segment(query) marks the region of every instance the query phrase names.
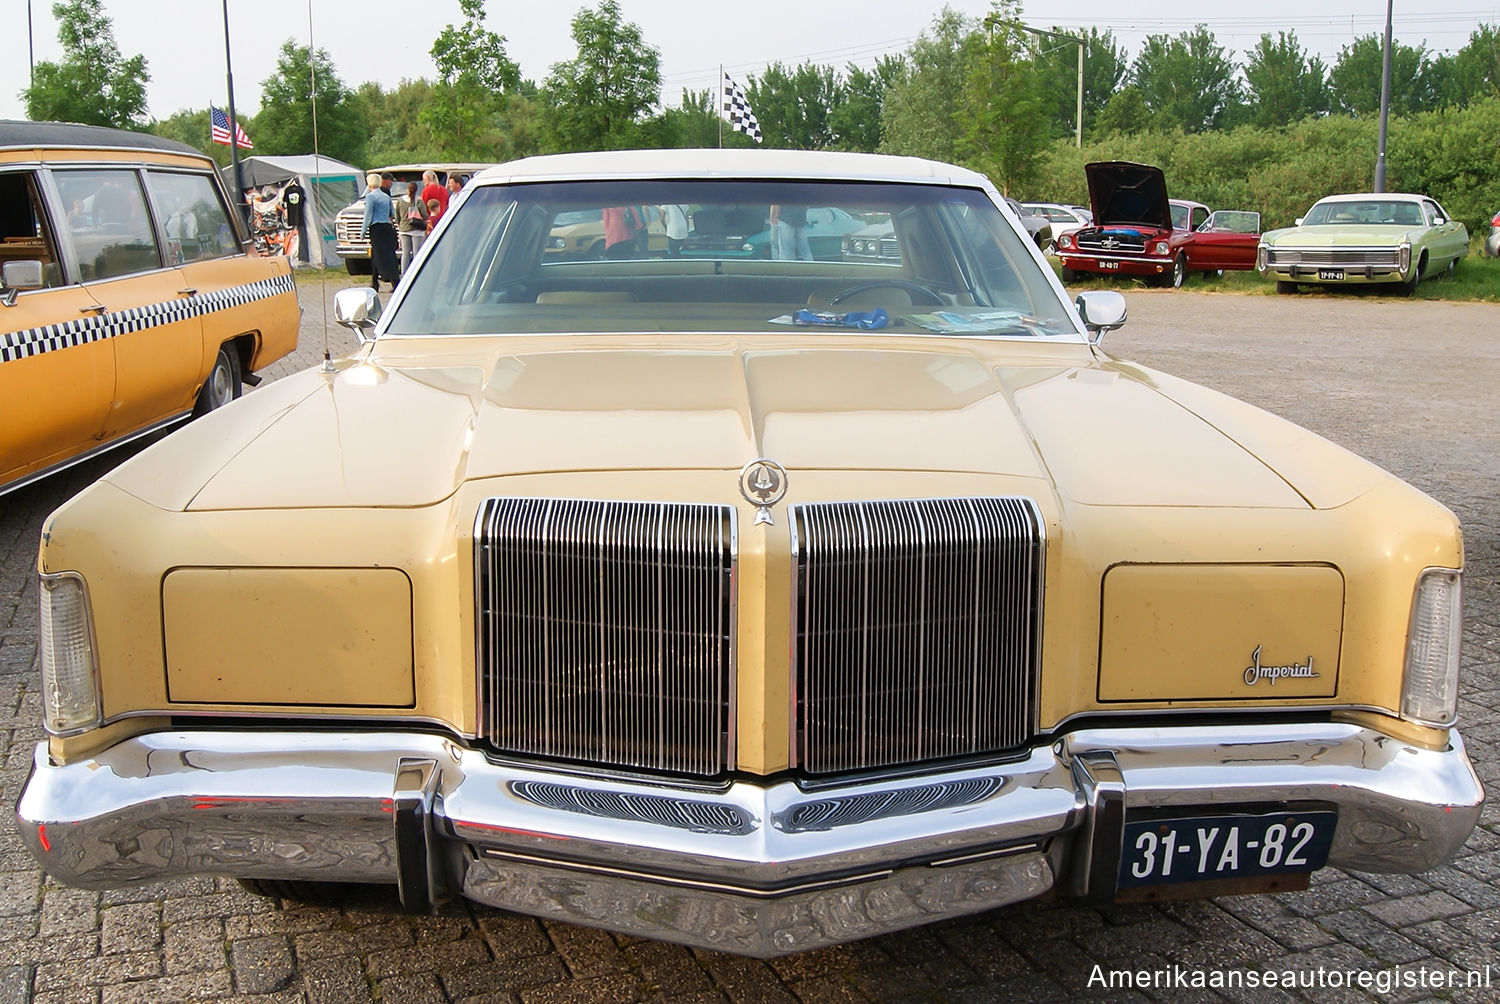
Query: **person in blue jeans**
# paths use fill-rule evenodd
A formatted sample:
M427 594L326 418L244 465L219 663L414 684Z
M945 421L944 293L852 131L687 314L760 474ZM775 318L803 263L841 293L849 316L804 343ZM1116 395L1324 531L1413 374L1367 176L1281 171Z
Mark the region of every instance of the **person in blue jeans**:
M813 258L807 236L807 207L794 205L774 205L770 205L771 258L782 260L809 260Z

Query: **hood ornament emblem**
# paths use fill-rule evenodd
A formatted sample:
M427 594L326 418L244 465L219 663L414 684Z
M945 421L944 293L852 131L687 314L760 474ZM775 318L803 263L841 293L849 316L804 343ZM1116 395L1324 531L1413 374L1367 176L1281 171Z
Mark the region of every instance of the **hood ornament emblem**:
M778 463L768 458L758 458L744 465L739 475L739 489L744 500L757 507L754 525L775 525L769 508L782 500L786 494L788 477L785 469Z

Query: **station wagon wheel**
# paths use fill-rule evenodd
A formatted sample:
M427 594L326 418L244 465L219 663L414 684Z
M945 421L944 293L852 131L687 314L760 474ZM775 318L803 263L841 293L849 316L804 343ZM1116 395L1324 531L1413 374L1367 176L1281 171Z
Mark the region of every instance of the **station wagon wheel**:
M943 305L945 301L938 292L920 283L902 279L884 279L856 285L843 290L828 301L828 307L838 306L845 299L867 291L883 288L895 288L924 296L928 305Z
M1172 288L1181 288L1185 281L1187 273L1187 266L1185 253L1180 252L1174 260L1170 280L1170 284Z
M220 346L214 367L200 391L194 409L194 416L202 415L223 406L241 395L241 377L238 355L230 345Z
M1290 281L1278 280L1276 283L1276 290L1278 294L1294 294L1298 292L1298 284Z

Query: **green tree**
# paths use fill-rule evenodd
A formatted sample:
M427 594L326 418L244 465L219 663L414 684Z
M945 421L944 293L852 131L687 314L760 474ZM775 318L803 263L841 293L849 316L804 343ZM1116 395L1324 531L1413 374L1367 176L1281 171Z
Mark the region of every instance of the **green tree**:
M866 70L851 63L847 66L842 84L843 100L831 111L830 122L835 148L859 152L874 152L880 148L883 104L890 87L904 73L905 59L899 55L887 55L879 58L872 69Z
M206 108L181 110L164 120L153 120L149 131L158 136L183 142L204 152L222 166L230 162L229 146L211 143L210 109Z
M1468 43L1452 58L1452 104L1463 106L1488 97L1500 97L1500 31L1491 25L1481 25L1471 33Z
M416 80L403 79L393 90L386 91L374 82L363 83L357 89L354 97L364 119L370 126L366 155L369 163L377 165L446 160L443 148L422 116L422 112L431 105L433 88L431 81L420 78Z
M321 48L315 52L289 38L281 45L276 71L261 82L263 105L248 131L258 153L270 155L302 155L315 150L312 69L316 70L316 150L355 165L364 163L366 152L366 121L358 101L341 80L327 51Z
M1075 136L1077 109L1078 70L1078 47L1076 43L1063 39L1044 37L1038 43L1034 58L1044 91L1051 96L1047 112L1051 135L1057 138ZM1098 117L1125 80L1129 67L1123 47L1117 44L1111 32L1090 27L1087 32L1075 33L1084 40L1084 67L1083 96L1085 133L1095 128ZM1054 26L1053 32L1065 33L1063 29Z
M759 123L767 147L812 150L830 149L834 146L833 117L845 94L832 67L805 62L793 70L775 61L759 76L749 76L746 86L746 95Z
M1356 117L1374 116L1379 114L1383 71L1383 40L1381 35L1369 34L1342 48L1330 72L1333 108ZM1404 115L1436 108L1440 102L1435 90L1430 60L1424 46L1412 47L1393 41L1391 63L1390 110L1392 114Z
M1132 78L1155 119L1155 128L1179 128L1187 132L1199 132L1227 125L1242 100L1236 78L1237 68L1206 26L1198 25L1194 30L1174 36L1154 35L1148 37L1132 68Z
M1141 90L1136 85L1126 85L1112 95L1096 119L1089 135L1095 138L1113 135L1129 135L1146 131L1152 128L1154 120L1152 113Z
M573 18L571 32L578 49L575 59L554 64L542 88L548 116L544 119L545 147L555 151L617 149L640 145L647 131L643 124L661 98L660 50L646 44L639 25L624 22L617 0L603 0L597 9L583 8Z
M37 121L56 120L139 130L146 129L145 83L150 79L145 58L139 54L124 59L114 39L111 19L103 13L101 0L71 0L51 5L64 55L60 62L43 61L35 64L32 85L22 91L29 118Z
M1309 116L1327 114L1331 101L1326 66L1318 56L1310 58L1298 42L1295 32L1280 32L1274 41L1269 33L1263 34L1248 56L1244 71L1248 86L1249 121L1260 126L1283 126Z
M695 91L683 89L679 106L665 109L642 126L643 145L656 148L711 148L718 145L720 120L718 109L718 92L714 90ZM725 145L738 145L730 137L739 137L753 147L754 141L729 131L726 124L724 135Z
M909 49L903 72L891 85L882 106L881 152L927 157L948 161L957 160L958 138L963 131L957 110L965 88L966 70L965 40L977 30L977 22L945 6L928 29L922 33Z
M506 55L505 38L485 28L484 0L460 0L460 7L465 19L462 25L447 24L430 48L438 76L428 101L418 116L443 154L443 159L462 160L501 159L503 142L498 126L507 91L520 85L519 66Z
M964 79L960 110L964 125L959 150L967 162L990 177L1003 192L1025 192L1035 183L1038 159L1048 139L1047 95L1030 56L1030 40L1019 25L1020 8L1016 0L995 3L982 31L971 34L966 41Z

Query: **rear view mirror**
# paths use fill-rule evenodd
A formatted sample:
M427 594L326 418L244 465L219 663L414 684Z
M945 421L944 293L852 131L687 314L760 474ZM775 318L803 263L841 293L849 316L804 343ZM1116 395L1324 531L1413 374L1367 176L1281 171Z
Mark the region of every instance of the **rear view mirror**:
M1090 334L1090 344L1098 344L1106 332L1123 326L1127 318L1126 299L1118 292L1106 290L1082 292L1075 302L1081 318Z
M338 290L334 298L334 314L336 322L355 331L361 343L369 340L371 331L378 320L381 312L381 304L375 290L367 288Z

